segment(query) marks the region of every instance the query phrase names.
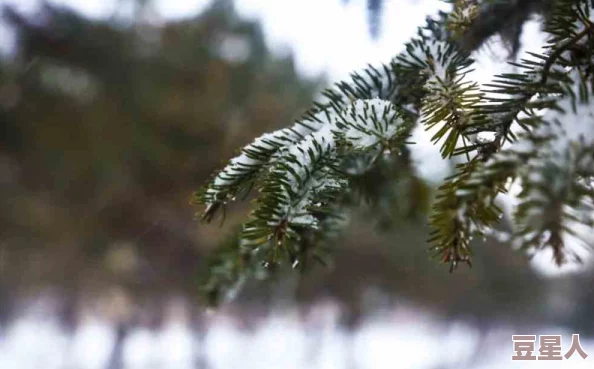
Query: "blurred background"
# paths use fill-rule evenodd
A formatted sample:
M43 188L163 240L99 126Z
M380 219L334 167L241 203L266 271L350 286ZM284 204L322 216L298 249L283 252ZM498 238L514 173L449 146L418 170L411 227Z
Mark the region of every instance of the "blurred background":
M428 258L426 219L436 184L452 170L420 130L416 131L410 166L396 182L391 202L361 205L350 212L351 226L334 244L332 262L326 267L316 266L304 275L284 274L274 281L250 284L232 301L215 310L207 309L199 298L199 285L210 251L228 241L249 210L248 202L230 208L224 226L198 224L190 195L245 144L261 133L287 125L304 111L323 88L369 63L388 62L428 16L450 7L437 0L342 1L338 0L53 0L0 0L0 369L52 369L433 368L591 368L594 362L594 272L590 264L554 268L548 254L532 260L493 240L476 240L474 268L453 273ZM565 353L573 333L580 333L582 346L590 356L584 361L578 355L562 362L511 362L513 334L562 334ZM477 53L476 79L484 82L506 67L506 50L496 38ZM542 39L535 21L525 25L523 50L539 48Z

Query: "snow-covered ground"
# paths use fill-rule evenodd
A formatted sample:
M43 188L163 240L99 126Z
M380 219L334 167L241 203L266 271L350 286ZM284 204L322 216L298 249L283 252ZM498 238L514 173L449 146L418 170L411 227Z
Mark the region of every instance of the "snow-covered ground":
M122 354L123 369L188 369L192 368L233 369L277 369L326 368L330 369L353 368L365 369L448 368L590 368L594 367L594 340L581 337L582 348L591 355L585 360L575 354L571 359L554 362L540 361L527 362L511 361L512 349L511 334L560 334L563 338L563 353L568 349L572 332L554 327L544 327L536 332L519 332L513 327L500 327L482 334L478 329L464 322L444 322L431 315L409 307L394 309L366 320L359 328L350 334L338 324L338 309L327 304L318 306L312 313L304 316L291 309L279 310L249 329L242 328L237 316L226 314L214 314L209 317L206 331L199 337L180 316L171 318L158 331L140 327L131 330L124 342ZM114 329L107 320L94 316L85 317L73 332L67 333L49 316L22 316L0 333L0 369L103 369L107 367L115 340Z

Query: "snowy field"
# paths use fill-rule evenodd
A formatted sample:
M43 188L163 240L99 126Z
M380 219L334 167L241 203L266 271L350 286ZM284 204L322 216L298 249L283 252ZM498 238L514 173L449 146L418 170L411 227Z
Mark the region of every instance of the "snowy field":
M591 355L585 360L575 354L570 360L552 362L539 361L529 362L511 361L512 349L511 334L561 334L563 338L563 353L568 349L572 332L552 327L545 327L537 332L519 332L511 327L501 327L484 333L464 322L443 323L432 316L409 308L394 309L366 320L359 328L350 334L337 324L338 310L331 305L319 306L305 316L289 310L271 315L248 329L235 316L223 314L210 314L204 333L192 332L182 315L171 318L157 330L138 327L131 330L123 344L121 357L124 369L294 369L309 368L348 369L416 368L594 368L594 340L581 337L582 348ZM96 316L85 316L73 332L67 333L54 321L40 315L30 314L19 319L0 332L0 369L108 369L115 340L115 331L109 322Z

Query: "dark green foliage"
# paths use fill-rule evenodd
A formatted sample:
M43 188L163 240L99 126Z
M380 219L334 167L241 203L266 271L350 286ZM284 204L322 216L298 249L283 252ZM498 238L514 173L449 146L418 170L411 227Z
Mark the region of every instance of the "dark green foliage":
M219 241L207 231L197 234L188 200L191 190L205 181L237 147L249 141L255 133L276 129L307 107L322 81L298 77L291 58L273 56L266 47L259 24L239 18L227 1L217 1L196 18L156 24L137 19L123 25L120 19L90 20L70 10L50 5L41 9L43 16L22 14L7 6L2 13L4 24L17 33L16 53L0 61L0 204L0 281L16 294L50 285L86 294L116 286L133 298L167 299L172 289L193 299L196 294L196 274L207 251ZM249 50L244 59L235 60L222 53L219 46L226 40L238 42Z
M373 172L373 167L384 162L398 162L398 153L405 152L408 134L416 122L433 132L432 142L440 145L443 158L457 157L462 161L439 188L430 218L432 251L437 258L454 269L460 262L471 264L470 242L473 237L504 236L513 244L529 252L550 248L557 263L561 265L572 251L566 247L566 238L577 234L574 229L591 225L593 163L594 115L591 108L594 26L590 18L592 2L583 0L561 0L543 3L541 8L531 1L511 22L520 26L534 11L546 11L544 30L549 37L544 52L513 63L517 71L496 76L492 83L481 86L469 79L473 61L468 54L496 30L481 29L476 22L490 23L486 10L505 14L519 5L514 1L477 2L457 0L453 11L427 23L387 67L375 69L370 67L361 75L354 74L351 83L340 83L325 92L326 102L316 104L296 126L260 138L243 151L247 158L234 159L196 199L207 205L205 215L207 220L248 182L260 191L252 221L245 224L239 239L255 244L254 253L265 250L263 260L267 265L278 262L280 253L293 263L302 250L313 250L299 234L325 232L317 226L325 220L318 215L344 211L343 203L357 193L358 176ZM498 194L507 191L513 180L521 183L520 204L514 212L512 229L502 230L498 225L504 215L498 203ZM329 178L335 184L318 193L312 183L324 183ZM390 198L379 192L374 194L378 204ZM370 144L359 146L356 139L361 137ZM577 124L577 118L583 116L587 121ZM384 109L383 116L375 114ZM389 109L394 116L385 115ZM562 178L552 178L562 173Z

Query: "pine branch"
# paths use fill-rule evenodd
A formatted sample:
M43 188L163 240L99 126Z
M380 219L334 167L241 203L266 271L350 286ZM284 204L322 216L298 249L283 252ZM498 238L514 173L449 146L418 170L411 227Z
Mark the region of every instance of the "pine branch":
M309 135L332 123L338 113L354 100L378 98L389 101L394 98L396 92L396 73L393 63L376 68L371 66L364 70L363 75L356 73L352 74L350 83L344 82L337 83L334 88L325 90L322 94L328 101L316 104L309 110L291 127L261 136L251 144L242 149L242 154L231 160L229 164L218 174L214 178L211 183L194 194L192 204L207 204L206 210L201 216L203 220L210 221L219 209L230 201L234 201L238 196L250 191L256 183L259 176L269 168L281 154L283 149L303 139Z
M593 226L594 192L594 114L590 98L594 89L594 35L590 13L593 4L585 0L552 0L547 2L547 15L544 30L549 36L545 51L514 63L519 72L499 75L483 88L467 78L473 62L468 54L492 31L476 29L479 20L493 21L483 10L492 8L497 14L521 5L516 1L493 3L457 0L453 13L428 22L389 65L379 69L369 67L361 74L353 74L350 83L341 82L323 93L327 101L317 103L293 126L261 137L249 145L196 196L196 202L206 204L205 219L210 220L218 208L255 186L259 192L255 209L240 233L241 249L229 258L250 262L232 264L229 272L212 282L213 290L228 290L246 274L234 265L254 266L263 263L270 268L285 264L304 267L310 256L320 250L320 244L334 220L339 219L347 198L351 195L363 173L371 171L395 152L402 152L416 120L435 132L431 142L440 144L443 159L465 154L466 159L439 189L430 220L433 230L430 237L433 254L453 270L460 263L471 264L472 251L470 245L472 237L499 234L496 229L503 214L496 200L514 179L522 184L521 203L514 213L515 229L509 236L513 243L528 252L550 247L558 264L564 263L571 252L566 245L567 236L578 237L575 227ZM522 17L539 9L535 2L529 1ZM518 134L513 134L515 124L524 130ZM468 38L467 32L476 32L473 38Z
M454 0L453 2L458 4L465 3L465 8L472 7L476 7L472 11L474 15L465 21L467 26L461 36L455 37L457 45L463 50L467 52L471 52L477 49L487 41L488 39L496 34L501 34L503 38L511 44L512 56L519 50L519 37L521 33L521 28L526 20L534 13L539 13L548 16L549 12L556 6L559 0L535 0L483 1L479 3L474 1L462 0Z

